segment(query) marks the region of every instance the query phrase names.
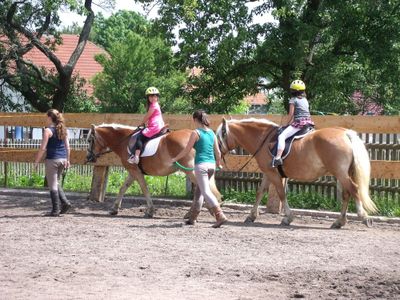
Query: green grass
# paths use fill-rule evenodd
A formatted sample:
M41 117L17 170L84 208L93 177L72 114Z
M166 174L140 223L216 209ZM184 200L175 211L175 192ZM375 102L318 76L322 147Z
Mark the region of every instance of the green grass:
M183 174L177 173L168 177L168 184L166 188L167 177L146 176L146 180L150 192L152 196L159 197L189 198L186 192L186 179ZM322 196L316 193L288 193L288 199L290 207L296 208L335 211L340 211L341 203L332 198ZM70 170L67 174L64 184L65 191L87 192L91 190L91 175L86 176L80 175L75 170ZM44 175L34 174L16 177L10 175L8 178L8 187L31 188L44 188ZM379 197L372 197L379 210L378 215L393 217L400 217L400 205L399 201L395 199ZM228 202L254 204L257 191L253 190L246 192L240 192L230 189L222 192L225 201ZM117 194L127 175L126 171L111 171L108 176L107 193L112 194ZM139 185L136 181L126 192L127 195L142 195ZM350 201L349 208L349 212L355 212L355 205L354 201ZM4 186L4 177L0 177L0 186ZM267 199L265 195L261 203L265 206Z
M166 188L167 177L145 176L149 190L152 196L165 196L179 198L187 198L185 181L186 183L186 179L184 175L177 173L178 174L173 174L168 177L168 184ZM63 187L65 191L86 192L90 191L92 177L80 175L75 170L69 170L66 176ZM44 176L33 172L31 175L15 176L10 175L8 178L7 187L29 188L44 188ZM108 176L107 189L107 193L112 194L118 194L119 190L123 183L127 175L127 171L111 171ZM130 195L142 195L140 187L138 183L134 182L125 194ZM4 186L4 177L0 177L0 186Z
M325 197L316 193L287 193L288 201L291 208L311 209L316 210L322 210L339 212L341 208L341 203L333 198ZM378 215L393 217L400 217L400 203L393 198L371 197L378 208ZM255 201L256 191L240 192L233 190L228 190L221 193L224 195L224 201L228 202L253 204ZM356 212L355 203L352 199L349 204L349 212ZM267 201L267 196L264 196L261 202L264 206Z

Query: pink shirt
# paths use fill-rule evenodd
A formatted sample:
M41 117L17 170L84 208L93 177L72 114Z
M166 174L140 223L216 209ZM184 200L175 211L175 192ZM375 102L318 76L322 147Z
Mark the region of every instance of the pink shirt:
M148 120L146 128L142 132L144 136L149 137L151 137L158 133L164 126L164 119L163 121L161 110L158 102L152 102L150 105L149 109L154 109L154 111Z

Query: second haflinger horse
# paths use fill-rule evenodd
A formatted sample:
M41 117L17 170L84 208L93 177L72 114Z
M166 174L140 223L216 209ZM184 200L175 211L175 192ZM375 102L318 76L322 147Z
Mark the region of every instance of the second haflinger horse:
M137 128L118 124L103 124L98 126L92 125L88 137L87 162L96 162L97 158L112 151L116 153L120 158L123 166L128 171L128 175L120 189L116 200L110 213L116 215L121 206L122 198L126 191L133 182L137 180L146 199L148 205L144 216L153 217L154 211L154 206L144 176L145 174L155 176L166 176L175 172L179 169L171 163L171 159L181 152L187 144L192 131L187 129L172 131L148 143L153 143L154 153L146 154L146 147L138 165L128 164L128 144L131 136ZM194 149L189 154L180 160L179 163L188 168L184 171L188 176L192 183L196 184L194 172L190 170L194 165ZM221 196L216 187L214 175L210 180L212 191L220 201ZM195 199L201 196L196 186Z
M291 151L284 161L283 170L287 177L300 181L307 182L313 181L322 176L330 174L335 176L342 186L343 194L341 213L338 219L332 224L331 228L340 228L347 223L347 212L350 195L355 200L358 217L369 227L373 224L366 211L374 212L378 210L369 195L370 165L368 153L362 141L353 130L342 128L323 128L312 132L293 143ZM279 126L270 120L250 119L240 120L223 120L217 130L217 134L222 154L240 146L254 156L263 175L263 179L256 195L256 201L246 221L253 222L258 216L258 207L261 200L268 189L270 183L274 185L283 207L285 216L281 223L288 226L294 220L286 196L284 182L281 175L276 168L271 168L272 155L270 151L272 144L276 141L277 133Z

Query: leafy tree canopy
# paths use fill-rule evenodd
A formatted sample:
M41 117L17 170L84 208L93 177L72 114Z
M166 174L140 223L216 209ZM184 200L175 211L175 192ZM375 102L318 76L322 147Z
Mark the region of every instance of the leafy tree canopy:
M102 14L98 15L93 27L93 36L92 40L95 44L103 46L103 47L108 50L114 42L123 42L126 36L132 32L144 37L149 37L154 36L152 33L152 24L141 15L132 11L120 10L106 19Z
M152 86L156 86L160 91L161 95L160 100L160 104L164 112L186 112L190 110L190 107L184 99L180 97L186 78L185 72L178 71L173 67L174 62L173 55L170 47L159 37L147 38L140 35L134 32L129 32L124 37L123 41L111 43L109 50L109 55L99 55L97 59L102 65L104 69L102 73L97 74L93 80L95 88L95 95L101 102L101 110L105 112L130 112L135 113L144 112L144 106L145 102L144 93L147 87Z
M80 96L71 92L79 91L79 86L73 86L77 81L73 74L75 66L85 47L94 19L94 13L92 9L92 0L79 1L75 0L21 0L17 1L5 0L0 2L0 34L1 38L0 49L0 83L20 93L33 108L40 111L45 111L50 108L55 108L63 111L66 106L72 109L76 106L66 105L69 100ZM60 24L59 14L60 10L66 10L76 12L86 16L85 22L80 32L79 42L67 62L61 62L54 51L55 46L61 43L60 36L57 29ZM25 59L25 55L35 48L47 56L54 66L54 72L44 69ZM3 92L0 96L1 101L7 101L7 96Z
M212 111L225 113L247 94L257 92L259 85L258 78L267 78L271 81L264 88L273 89L283 98L286 108L288 101L288 90L291 80L301 78L306 82L308 95L313 109L341 113L356 113L357 109L352 98L354 92L361 93L366 100L376 102L382 105L387 113L397 113L400 108L399 90L400 60L400 19L398 15L400 1L375 1L271 0L259 1L243 0L233 1L187 0L183 1L167 0L138 0L146 6L152 7L157 3L160 17L156 24L179 48L178 56L181 68L198 67L203 71L200 76L191 78L191 83L195 88L191 90L191 96L194 103L199 106L208 106ZM253 23L254 18L271 14L275 17L275 22ZM174 37L173 33L178 27L179 37Z

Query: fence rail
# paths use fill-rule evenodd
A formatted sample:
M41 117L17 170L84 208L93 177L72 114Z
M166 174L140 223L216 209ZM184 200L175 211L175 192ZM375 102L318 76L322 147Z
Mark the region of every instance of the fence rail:
M371 190L373 194L378 194L385 197L399 198L400 161L400 116L348 116L344 117L330 116L312 116L317 128L339 126L352 129L361 133L361 137L367 145L372 165L372 171ZM236 172L249 158L242 150L239 156L227 156L228 167L224 172L218 172L217 183L221 189L234 188L239 191L245 191L256 189L261 180L261 175L253 159L241 174ZM135 125L141 123L142 115L128 114L65 114L67 125L71 128L89 128L90 124L111 123L120 123L128 125ZM25 145L26 141L5 140L0 142L0 161L19 161L22 169L22 162L32 162L36 152L32 148L39 148L39 141L32 141L32 145ZM22 126L39 127L44 126L45 119L42 114L22 113L0 113L0 126ZM316 190L324 196L336 197L336 180L330 176L325 176L312 183L305 183L290 181L289 190L296 191ZM109 166L121 165L118 158L110 153L98 161L93 170L93 183L95 177L99 175L104 179L106 170ZM171 129L193 128L193 123L190 115L165 115L166 122L169 123ZM73 150L71 156L72 162L76 164L82 164L84 160L86 144L85 140L71 140L71 146ZM232 118L239 119L252 117L261 119L266 118L279 124L282 122L282 116L276 115L237 115ZM222 115L210 115L211 128L215 129L221 121ZM96 168L104 168L96 173ZM97 185L92 183L92 187Z
M400 143L398 143L398 135L394 134L373 134L365 134L360 137L365 141L373 141L366 144L371 159L376 160L383 160L396 162L400 161ZM221 172L216 174L217 185L221 190L225 190L233 189L240 192L247 192L252 190L256 190L262 179L262 173L252 172ZM323 196L337 199L337 186L336 179L332 176L324 176L311 183L297 182L290 179L288 188L290 192L316 192ZM377 196L390 198L396 200L400 199L400 179L393 179L371 178L370 190L373 195ZM14 140L10 139L4 140L0 140L0 148L36 149L39 148L41 140ZM15 162L13 163L8 163L8 170L14 170L7 176L14 176L14 178L9 177L10 180L16 180L16 177L25 175L33 172L33 163ZM89 165L75 165L73 171L80 175L89 176L93 173L93 166ZM87 142L83 139L71 139L70 142L71 149L81 152L87 148ZM3 161L0 165L0 174L7 178L5 173L7 170ZM237 149L237 153L241 155L247 154L241 149ZM375 141L384 141L383 145ZM386 142L393 142L396 144L390 144Z

